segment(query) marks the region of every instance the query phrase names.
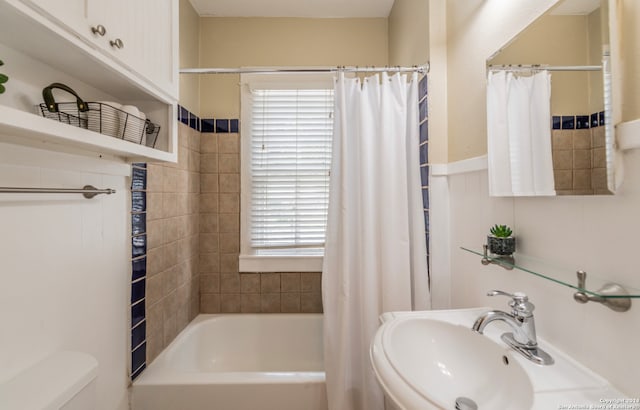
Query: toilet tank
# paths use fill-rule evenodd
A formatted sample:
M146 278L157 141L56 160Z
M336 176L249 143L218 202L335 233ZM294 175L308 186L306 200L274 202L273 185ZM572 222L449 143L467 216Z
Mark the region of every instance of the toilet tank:
M96 408L95 383L98 364L95 358L85 353L79 352L57 352L0 385L0 410L90 410Z

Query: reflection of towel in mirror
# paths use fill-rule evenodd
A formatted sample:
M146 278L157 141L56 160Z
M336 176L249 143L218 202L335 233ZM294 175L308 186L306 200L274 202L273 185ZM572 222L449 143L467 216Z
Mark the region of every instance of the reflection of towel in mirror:
M489 73L487 88L487 120L489 188L491 196L514 196L555 195L551 143L551 117L550 108L551 82L549 73L545 70L530 76L520 77L511 72L499 71Z

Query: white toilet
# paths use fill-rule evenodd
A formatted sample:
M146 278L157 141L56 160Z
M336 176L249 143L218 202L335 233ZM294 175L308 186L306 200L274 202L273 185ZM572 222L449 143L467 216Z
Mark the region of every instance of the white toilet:
M85 353L77 352L57 352L0 385L0 410L90 410L96 408L96 401L95 382L98 364L95 358Z

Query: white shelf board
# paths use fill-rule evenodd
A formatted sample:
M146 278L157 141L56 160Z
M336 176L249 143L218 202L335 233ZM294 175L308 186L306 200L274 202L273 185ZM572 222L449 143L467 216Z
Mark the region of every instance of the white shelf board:
M640 148L640 118L635 120L626 122L618 124L615 131L618 144L618 148L623 151L631 149L635 149Z
M101 157L105 155L122 158L129 162L139 162L154 161L177 162L177 152L170 153L101 134L96 132L62 123L10 107L0 105L0 141L9 143L60 151Z

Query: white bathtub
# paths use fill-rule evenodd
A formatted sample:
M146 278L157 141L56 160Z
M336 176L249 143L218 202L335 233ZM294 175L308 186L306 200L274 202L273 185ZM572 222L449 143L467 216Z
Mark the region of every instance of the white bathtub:
M134 382L132 389L132 409L138 410L327 410L327 405L323 363L322 314L250 314L220 315L202 314L192 321Z

